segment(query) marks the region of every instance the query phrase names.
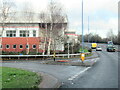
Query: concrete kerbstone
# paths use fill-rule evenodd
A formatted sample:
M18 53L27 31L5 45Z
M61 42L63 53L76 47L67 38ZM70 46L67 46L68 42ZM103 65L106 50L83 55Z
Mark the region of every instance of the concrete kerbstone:
M38 87L39 88L59 88L61 86L61 82L56 78L48 74L42 72L37 74L40 74L42 77L42 81Z

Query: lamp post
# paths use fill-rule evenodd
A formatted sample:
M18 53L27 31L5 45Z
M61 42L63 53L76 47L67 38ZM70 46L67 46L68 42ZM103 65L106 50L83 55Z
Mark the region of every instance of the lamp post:
M84 30L83 21L83 0L82 1L82 51L84 54L84 37L83 34L84 36L83 28Z
M88 17L88 44L89 42L89 15Z
M68 47L68 59L69 57L69 42L70 44L69 40L67 41Z

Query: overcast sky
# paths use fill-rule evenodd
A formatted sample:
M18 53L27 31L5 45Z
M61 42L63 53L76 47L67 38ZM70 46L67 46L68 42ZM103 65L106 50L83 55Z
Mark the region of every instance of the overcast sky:
M88 17L89 15L90 32L99 34L100 36L105 37L106 37L107 33L109 30L113 30L114 34L117 34L118 32L118 1L120 0L83 0L84 4L84 34L88 33ZM82 30L81 29L81 4L82 0L54 0L62 4L64 8L67 15L68 15L69 25L69 30L73 30L76 31L77 34L81 34ZM25 1L33 2L32 3L36 11L40 10L45 11L46 9L47 4L51 1L49 0L17 0L18 3L23 3Z

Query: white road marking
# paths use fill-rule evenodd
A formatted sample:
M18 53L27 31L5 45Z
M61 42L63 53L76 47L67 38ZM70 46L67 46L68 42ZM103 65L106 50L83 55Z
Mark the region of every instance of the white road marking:
M72 80L79 76L81 74L88 70L88 69L92 67L87 67L87 68L73 76L69 78L68 79L68 80Z
M93 61L98 62L96 61L100 58L98 58L90 60Z

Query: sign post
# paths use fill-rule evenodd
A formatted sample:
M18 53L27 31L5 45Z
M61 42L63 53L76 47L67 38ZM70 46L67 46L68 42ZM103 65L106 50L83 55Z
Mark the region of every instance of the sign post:
M53 56L54 60L55 62L55 59L56 55L55 50Z

